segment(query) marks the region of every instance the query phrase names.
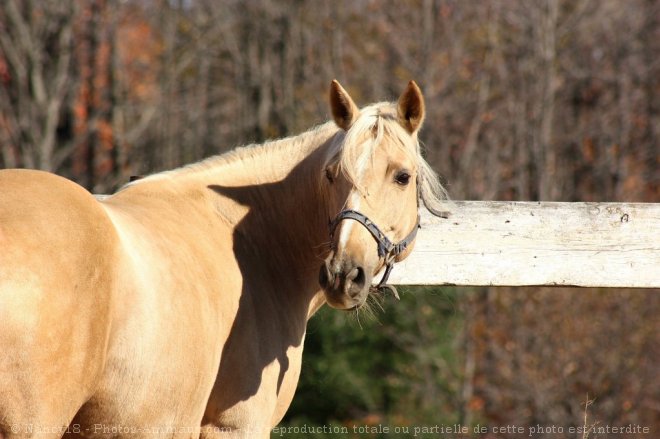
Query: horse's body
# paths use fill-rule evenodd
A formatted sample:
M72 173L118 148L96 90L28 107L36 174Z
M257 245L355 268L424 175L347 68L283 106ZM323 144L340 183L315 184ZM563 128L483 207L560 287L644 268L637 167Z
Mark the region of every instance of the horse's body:
M62 433L111 436L266 437L288 408L297 384L307 320L328 300L338 302L332 286L319 287L319 266L329 253L328 222L346 202L352 186L345 182L330 194L322 182L331 162L338 156L343 129L328 123L299 136L241 150L182 169L151 176L128 185L116 194L100 201L70 181L40 171L8 170L0 173L0 437L60 437ZM334 287L353 285L339 267L331 270ZM373 243L359 237L368 252L373 250ZM375 262L367 280L383 265Z

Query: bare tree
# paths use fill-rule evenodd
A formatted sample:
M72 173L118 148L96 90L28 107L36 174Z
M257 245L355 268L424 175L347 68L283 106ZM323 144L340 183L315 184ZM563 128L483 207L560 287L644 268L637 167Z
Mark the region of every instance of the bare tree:
M2 148L2 156L5 166L24 166L57 172L72 150L73 143L58 145L57 131L62 123L63 108L72 89L73 23L77 6L73 0L48 0L36 2L28 1L7 0L0 10L0 56L7 64L7 74L4 83L0 88L0 141Z

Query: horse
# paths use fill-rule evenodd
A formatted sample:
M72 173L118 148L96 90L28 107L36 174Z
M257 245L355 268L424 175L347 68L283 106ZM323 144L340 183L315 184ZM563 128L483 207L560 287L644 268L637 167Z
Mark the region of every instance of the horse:
M0 438L82 436L117 437L269 437L270 429L280 422L292 400L298 381L307 322L322 305L357 313L374 290L374 277L408 255L414 246L420 202L440 216L446 194L421 152L418 134L425 117L425 103L419 87L411 80L397 101L377 103L359 109L338 81L331 82L329 97L332 119L300 135L244 147L178 169L157 173L129 183L103 200L63 177L35 170L1 170L0 179Z

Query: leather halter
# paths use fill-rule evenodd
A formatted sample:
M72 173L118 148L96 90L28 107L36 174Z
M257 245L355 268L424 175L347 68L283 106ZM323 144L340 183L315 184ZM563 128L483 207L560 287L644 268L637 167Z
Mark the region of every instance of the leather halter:
M413 242L420 227L420 218L418 214L416 223L411 232L402 240L396 244L389 240L383 232L366 215L354 210L347 209L338 213L334 220L330 221L330 237L332 238L336 228L342 220L348 219L356 221L362 225L369 231L376 241L378 246L378 256L384 259L386 266L385 273L376 288L380 290L385 289L391 290L395 297L399 298L397 291L393 286L386 284L394 265L394 259L400 254Z

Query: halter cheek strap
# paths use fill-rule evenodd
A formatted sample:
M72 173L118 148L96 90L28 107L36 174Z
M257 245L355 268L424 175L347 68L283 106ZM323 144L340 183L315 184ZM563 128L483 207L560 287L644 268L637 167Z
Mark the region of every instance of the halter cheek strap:
M382 290L389 289L398 300L399 298L398 293L394 287L386 284L394 265L394 260L399 254L403 253L416 237L417 231L420 226L420 218L418 214L416 223L413 229L404 239L397 243L392 243L378 227L365 215L357 211L348 209L341 211L330 223L330 236L332 237L336 228L341 221L347 219L356 221L362 225L369 231L376 241L378 246L378 256L384 259L386 265L386 269L383 277L376 287L377 289Z

